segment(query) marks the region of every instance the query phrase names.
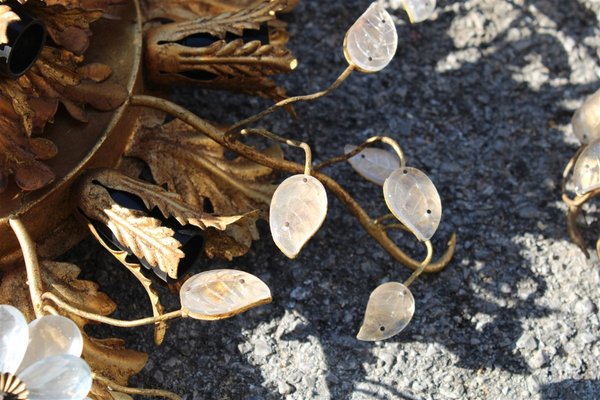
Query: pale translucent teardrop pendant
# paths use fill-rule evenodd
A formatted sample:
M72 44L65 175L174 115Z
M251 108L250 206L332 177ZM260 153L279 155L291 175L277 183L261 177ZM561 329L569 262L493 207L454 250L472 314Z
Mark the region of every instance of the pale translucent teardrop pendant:
M384 183L383 189L385 202L392 213L402 223L421 241L427 241L433 236L439 225L442 211L441 200L433 183L426 174L416 168L402 167L397 170L388 177Z
M348 63L352 65L362 72L373 73L381 70L387 66L394 56L397 46L398 39L395 25L389 13L378 3L374 2L369 7L356 21L349 29L346 34L344 42L344 52Z
M81 355L83 344L83 339L80 331L76 324L68 318L56 315L50 315L32 321L29 325L29 344L25 355L19 369L21 371L38 360L51 356L61 354L69 354L78 357Z
M30 393L29 400L82 400L89 393L92 383L92 374L90 369L86 362L78 357L70 355L56 355L38 361L28 367L19 374L19 378L25 383Z
M28 342L28 330L27 323L21 312L13 306L7 305L0 305L0 373L9 373L14 374L22 360L27 348Z
M271 234L276 245L289 258L295 258L306 243L318 230L326 217L327 209L327 197L325 189L320 181L310 175L300 174L289 177L280 184L274 194L271 201L269 219Z
M229 269L217 269L203 272L195 275L184 283L180 290L180 300L184 314L196 319L211 320L227 318L259 305L271 302L271 294L267 285L254 275L242 271Z
M596 140L588 145L581 153L576 162L573 172L573 180L575 184L575 190L578 195L582 195L593 190L600 188L600 140Z
M378 286L371 294L367 306L363 323L356 338L365 341L374 341L387 339L399 333L408 325L415 311L415 305L413 296L409 289L401 283L395 282L389 282Z
M436 5L436 0L402 0L403 2L404 8L408 15L411 23L416 23L421 22L429 18L433 13L435 9Z
M575 135L583 145L600 138L600 89L593 94L587 98L581 106L575 113L572 119L572 128Z
M393 172L400 167L400 160L396 155L382 149L374 148L365 148L359 153L348 160L355 171L366 179L378 185L383 185L385 180ZM356 146L346 145L343 150L347 154L356 149Z

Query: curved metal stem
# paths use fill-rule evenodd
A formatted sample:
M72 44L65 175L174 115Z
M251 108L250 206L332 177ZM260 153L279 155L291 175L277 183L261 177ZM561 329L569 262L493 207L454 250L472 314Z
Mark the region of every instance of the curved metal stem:
M428 240L424 242L426 246L427 252L426 258L424 259L419 268L414 271L411 275L404 283L405 286L408 287L420 276L431 261L433 253L433 248L431 242Z
M17 238L21 247L26 268L29 289L34 311L36 318L44 316L42 297L43 290L42 281L35 243L31 238L21 220L17 218L10 218L9 223Z
M238 141L230 141L225 139L221 130L182 107L167 100L150 96L140 95L132 95L129 100L130 106L141 106L156 109L169 114L185 122L224 147L252 161L270 168L296 174L303 173L304 166L287 160L276 160ZM414 270L421 266L421 262L415 260L398 248L383 229L375 223L358 203L334 179L320 172L313 172L313 176L321 181L325 187L337 196L351 213L355 216L366 231L394 258L401 263ZM425 267L424 272L438 272L448 264L453 256L456 244L456 235L452 234L448 242L446 250L438 260Z
M293 140L282 137L265 129L259 128L257 129L243 129L241 132L242 135L253 134L265 137L265 138L279 142L288 145L300 148L304 150L305 154L305 165L304 174L311 175L312 171L312 154L310 146L304 142ZM227 140L231 138L226 137Z
M146 325L153 324L177 318L183 317L183 313L182 310L178 310L156 316L127 321L107 317L97 314L84 311L71 305L50 292L47 292L42 295L42 299L49 300L61 308L70 313L90 320L114 326L126 328L136 327Z
M400 167L405 167L405 158L404 153L399 144L393 139L389 137L385 136L375 136L370 138L369 138L360 145L350 152L340 156L332 158L323 162L319 164L315 167L315 171L318 171L333 164L345 161L353 157L361 152L365 148L378 141L382 142L392 147L395 152L400 160Z
M152 389L132 388L120 385L106 377L93 372L93 379L106 385L109 389L123 393L128 394L141 395L149 397L161 397L173 400L181 400L181 397L174 393L164 390Z
M300 101L311 101L327 95L339 87L347 78L355 68L350 64L338 77L331 86L324 90L312 94L290 97L280 101L259 113L238 122L231 126L225 133L226 136L232 135L236 137L236 132L242 127L259 120L281 108Z

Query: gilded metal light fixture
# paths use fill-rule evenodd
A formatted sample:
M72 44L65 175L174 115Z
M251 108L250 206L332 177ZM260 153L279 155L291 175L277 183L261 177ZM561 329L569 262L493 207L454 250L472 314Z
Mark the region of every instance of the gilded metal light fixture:
M126 327L154 324L157 345L165 338L168 319L187 317L208 320L226 318L272 300L269 289L257 278L242 271L224 270L206 271L189 279L180 288L181 308L167 312L143 267L150 268L165 280L179 280L186 259L202 256L230 259L245 254L257 238L256 219L269 218L275 243L289 257L296 257L327 216L327 192L336 195L364 228L391 256L414 271L407 281L374 289L358 339L377 340L392 336L405 327L415 309L408 286L422 273L441 271L452 258L456 239L453 234L443 254L434 262L430 239L439 224L442 203L432 182L421 171L406 166L402 148L390 137L376 136L334 158L313 166L310 146L261 129L247 127L269 114L300 101L316 100L337 88L354 70L373 74L386 66L394 55L398 38L391 17L375 2L347 32L344 48L348 65L328 89L313 94L289 97L269 79L270 74L292 71L298 62L285 46L289 36L276 14L291 10L295 2L214 0L186 1L149 0L141 6L137 1L96 1L92 10L79 2L57 0L48 4L31 0L20 7L46 27L48 39L31 68L0 80L0 253L0 302L16 305L29 321L51 313L69 316L81 329L90 321ZM128 322L107 317L117 306L91 282L78 280L79 267L50 260L66 251L89 232L135 276L147 292L153 316ZM156 84L190 83L213 88L227 88L275 99L276 104L223 130L167 100L145 95L142 71ZM180 398L162 390L127 388L128 378L142 369L148 356L125 348L118 339L96 340L83 331L83 356L93 371L92 399L105 399L113 393ZM334 180L321 170L348 159L362 176L383 185L383 198L392 213L374 219ZM244 136L252 134L305 150L305 165L285 160L278 145L260 151L243 143ZM421 262L404 253L387 234L392 228L409 231L427 247L427 257ZM391 293L398 298L395 306L403 308L402 318L389 306L381 306L381 297ZM276 171L293 174L277 188L272 182ZM0 32L7 30L14 17L7 10L0 22ZM367 147L378 141L390 146L396 155ZM417 206L401 196L401 192L410 192ZM238 154L237 160L225 157L226 150ZM60 103L68 115L56 113ZM176 118L165 123L166 114Z

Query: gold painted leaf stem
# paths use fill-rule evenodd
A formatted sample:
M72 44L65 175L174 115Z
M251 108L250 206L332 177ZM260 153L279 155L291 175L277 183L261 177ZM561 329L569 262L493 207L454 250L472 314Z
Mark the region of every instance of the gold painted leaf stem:
M276 103L275 104L259 113L240 121L233 125L225 132L225 136L233 135L235 136L237 131L242 127L254 122L258 121L281 108L288 106L293 103L301 101L312 101L327 95L339 87L348 77L354 69L353 65L349 65L336 79L332 85L326 89L312 94L303 95L286 98Z
M238 141L232 140L226 140L221 130L187 110L167 100L150 96L140 95L132 95L129 100L130 106L138 106L147 107L165 112L183 121L226 148L252 161L270 168L296 174L303 173L305 166L286 160L276 160ZM414 259L405 253L393 242L384 229L373 221L362 207L334 179L320 172L314 172L313 176L318 179L343 202L347 209L356 217L363 227L392 257L412 270L416 270L421 266L421 262ZM422 272L431 273L440 271L449 263L453 255L456 244L456 235L452 234L448 242L446 250L439 259L425 267Z
M52 293L47 292L42 295L42 299L51 301L61 308L70 313L92 321L103 323L109 325L125 328L137 327L162 322L173 319L182 317L182 311L178 310L167 313L135 320L128 320L130 321L116 319L85 311L71 305Z
M181 400L181 397L171 392L163 390L153 389L132 388L121 385L113 381L108 378L93 372L93 379L104 384L112 390L123 393L128 394L134 394L146 396L151 397L161 397L173 400Z
M36 249L36 245L31 238L21 220L17 218L10 218L9 223L17 238L21 247L26 268L28 284L29 289L34 311L36 318L41 318L44 314L42 300L42 295L43 291L41 274Z

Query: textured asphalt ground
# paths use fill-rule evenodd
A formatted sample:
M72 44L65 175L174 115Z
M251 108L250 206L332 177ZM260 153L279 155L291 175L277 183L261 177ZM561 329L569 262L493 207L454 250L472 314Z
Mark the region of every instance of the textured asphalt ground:
M130 346L150 353L150 360L144 371L132 380L133 385L167 388L194 399L600 399L599 262L595 256L587 260L565 233L564 206L560 200L560 174L578 146L570 127L570 117L586 96L600 88L600 3L596 1L556 0L478 0L441 2L431 20L411 27L397 0L385 4L396 19L400 46L390 67L375 75L353 74L337 92L315 103L297 106L299 119L292 122L284 112L269 117L263 125L280 134L310 142L317 162L341 153L345 144L358 144L371 135L384 134L399 140L410 164L426 171L438 188L443 204L443 218L433 243L439 251L452 232L459 234L455 258L445 271L419 279L412 287L416 302L415 316L405 331L386 342L366 343L355 340L370 291L386 280L404 281L411 272L393 261L363 230L332 195L326 223L297 259L290 261L272 244L266 224L261 226L262 240L256 242L249 254L230 263L201 261L196 271L227 266L255 273L270 285L274 302L229 320L216 322L174 321L162 347L153 346L151 329L99 331L125 338ZM346 66L341 47L344 32L369 4L369 0L327 1L302 0L296 11L286 17L292 36L290 45L301 63L293 74L278 78L291 95L313 92L328 86ZM119 317L140 317L149 313L142 289L90 239L68 254L68 259L82 266L120 305ZM262 109L269 102L241 95L197 90L179 90L175 99L205 118L228 124ZM380 189L358 177L346 163L326 171L348 188L374 217L386 209ZM597 207L588 208L587 228L590 250L598 234ZM398 236L398 243L420 257L422 253L409 236ZM172 309L179 304L175 295L165 303ZM287 156L300 160L298 150L289 149Z

